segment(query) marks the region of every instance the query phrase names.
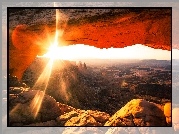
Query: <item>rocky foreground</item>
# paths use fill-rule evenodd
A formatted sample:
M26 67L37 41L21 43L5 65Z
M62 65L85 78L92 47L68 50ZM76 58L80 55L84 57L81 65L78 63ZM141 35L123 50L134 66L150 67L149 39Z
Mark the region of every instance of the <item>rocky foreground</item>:
M19 94L18 98L9 98L9 126L171 126L171 104L167 103L163 106L141 99L134 99L129 102L115 113L115 114L111 116L107 113L95 110L86 110L76 109L72 107L65 104L62 104L58 102L52 97L48 95L41 91L36 90L27 91Z

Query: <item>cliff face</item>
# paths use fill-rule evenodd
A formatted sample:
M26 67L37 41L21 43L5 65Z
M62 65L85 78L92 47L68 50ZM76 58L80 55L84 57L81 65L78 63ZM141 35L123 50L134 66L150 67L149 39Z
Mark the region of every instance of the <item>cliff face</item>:
M113 9L97 10L88 9L78 10L72 9L70 10L64 9L60 11L59 16L60 16L58 24L60 45L80 44L84 44L94 46L100 48L108 48L112 47L117 48L121 48L132 45L137 44L141 44L158 49L171 50L171 9L119 9L111 10ZM9 50L10 48L9 54L10 68L12 75L16 75L20 79L22 78L22 74L26 68L27 68L37 55L41 55L47 52L47 48L49 47L50 43L49 39L54 39L56 29L55 16L55 10L42 10L38 9L28 10L15 10L11 9L9 16ZM25 61L23 63L20 61Z

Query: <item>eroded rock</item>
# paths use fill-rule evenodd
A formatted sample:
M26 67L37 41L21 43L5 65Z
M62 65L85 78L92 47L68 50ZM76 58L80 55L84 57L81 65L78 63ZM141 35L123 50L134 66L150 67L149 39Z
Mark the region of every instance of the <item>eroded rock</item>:
M129 102L112 116L104 125L105 126L166 126L165 116L163 112L162 106L158 105L154 103L149 102L142 99L134 99Z
M76 109L72 107L65 104L64 104L57 102L58 105L60 109L60 113L61 115L72 111L75 111Z
M138 9L138 11L126 9L124 9L124 13L117 9L114 13L114 10L110 10L105 13L102 13L97 10L90 9L95 14L92 14L86 10L86 11L81 14L73 9L69 9L64 11L63 15L67 15L69 19L67 23L65 18L60 25L61 25L63 33L60 37L60 40L64 43L60 43L63 45L80 44L85 44L99 48L122 48L136 44L142 44L156 49L171 50L171 9L162 10L160 9L153 11L150 9L142 10L144 9ZM23 73L29 65L30 65L37 55L42 55L46 53L47 49L50 45L49 38L51 39L55 37L56 26L54 14L55 14L55 10L53 8L49 17L49 10L43 11L40 9L35 10L37 16L31 19L31 15L28 18L27 14L31 14L34 17L34 13L30 9L25 11L15 12L14 13L13 8L9 16L9 23L10 31L9 29L10 39L9 37L10 43L9 59L10 61L9 68L12 69L12 75L16 75L20 80ZM40 19L45 17L47 19ZM45 20L48 22L43 22ZM51 19L47 18L50 17Z
M110 115L104 112L88 110L87 111L83 110L79 110L79 109L75 111L72 111L63 115L62 115L56 119L59 124L61 125L68 126L103 126L105 122L109 119Z

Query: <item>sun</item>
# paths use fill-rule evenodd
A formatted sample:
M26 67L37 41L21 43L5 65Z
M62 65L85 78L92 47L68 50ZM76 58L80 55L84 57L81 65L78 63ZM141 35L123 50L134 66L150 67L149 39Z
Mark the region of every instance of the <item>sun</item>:
M49 51L43 56L45 57L49 57L47 58L55 59L59 57L57 56L59 52L58 49L59 49L56 45L52 45L49 47Z
M53 59L68 60L72 60L79 54L76 54L80 52L74 48L76 47L73 47L76 45L64 46L60 46L57 44L52 44L49 48L47 53L42 56L37 56L40 57L44 57L49 58L53 60Z

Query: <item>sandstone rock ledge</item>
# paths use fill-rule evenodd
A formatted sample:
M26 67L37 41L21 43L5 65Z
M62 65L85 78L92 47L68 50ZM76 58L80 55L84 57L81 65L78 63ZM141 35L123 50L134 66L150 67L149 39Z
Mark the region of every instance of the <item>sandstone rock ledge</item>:
M51 97L47 95L40 91L29 91L20 94L18 98L14 100L14 104L17 103L10 112L9 115L9 125L12 126L162 126L160 127L168 125L166 121L167 118L165 109L169 110L168 106L163 106L141 99L134 99L129 102L112 116L104 112L97 111L91 110L86 110L76 109L68 105L57 102ZM39 99L35 100L40 96L43 96L43 100L37 115L34 119L34 114L33 107Z
M86 110L75 110L77 111L72 111L63 115L61 115L61 116L57 118L57 122L61 125L66 126L103 126L105 123L110 117L110 115L104 112L88 110L84 111Z

